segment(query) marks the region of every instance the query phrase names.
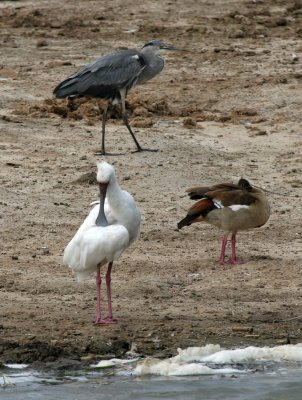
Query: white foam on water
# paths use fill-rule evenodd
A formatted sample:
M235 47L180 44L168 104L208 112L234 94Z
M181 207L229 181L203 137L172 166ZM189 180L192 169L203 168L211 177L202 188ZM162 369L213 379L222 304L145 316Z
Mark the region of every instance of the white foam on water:
M107 360L103 360L94 365L91 366L94 368L107 368L121 366L137 362L139 359L140 358L130 359L122 359L112 358L114 359Z
M13 369L23 369L28 367L28 364L4 364L5 367Z
M204 358L203 361L207 362L222 363L253 363L269 361L270 362L302 362L302 344L295 345L285 345L273 347L256 347L252 346L242 349L226 350L222 350L216 353Z
M288 361L297 362L302 361L302 343L294 345L285 345L273 347L266 346L262 347L248 346L250 347L227 350L223 349L218 345L212 345L210 344L203 347L191 347L183 350L178 348L178 355L172 358L178 361L188 361L210 362L218 364L235 363L246 363L266 361L277 362Z
M29 383L38 382L41 380L35 376L32 372L26 372L28 373L22 372L24 373L7 374L3 374L0 378L0 385L4 386L7 385L15 385L21 383Z
M249 371L249 364L253 364L271 362L277 363L288 362L293 362L297 363L302 362L302 344L290 345L285 345L273 347L259 347L251 346L240 349L225 350L218 345L211 344L201 347L191 347L183 350L178 348L178 355L169 359L161 360L153 358L148 358L139 362L134 370L134 374L139 376L144 375L180 376L189 375L216 374L244 373ZM247 366L242 370L236 370L236 364L242 364ZM234 364L234 368L229 366Z
M147 375L174 376L206 375L221 374L243 373L246 371L240 371L234 368L222 368L214 369L200 363L188 363L186 364L178 363L171 359L163 360L148 358L142 362L137 365L133 373L133 374L138 376Z

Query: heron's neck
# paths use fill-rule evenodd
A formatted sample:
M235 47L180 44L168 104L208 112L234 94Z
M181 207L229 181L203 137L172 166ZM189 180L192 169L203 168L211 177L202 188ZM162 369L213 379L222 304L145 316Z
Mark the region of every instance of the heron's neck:
M147 61L151 60L155 58L159 58L162 59L162 57L160 55L160 50L158 48L150 47L152 46L148 46L144 48L141 51L145 57Z
M164 59L161 57L158 49L154 49L146 47L146 48L142 49L142 53L146 63L145 67L141 72L137 80L137 84L141 84L151 79L159 73L163 69L164 65Z

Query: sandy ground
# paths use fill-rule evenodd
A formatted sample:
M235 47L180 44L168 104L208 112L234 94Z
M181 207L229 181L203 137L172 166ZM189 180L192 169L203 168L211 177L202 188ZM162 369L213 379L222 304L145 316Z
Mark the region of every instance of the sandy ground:
M0 1L0 61L1 194L0 339L0 361L32 362L36 360L52 362L60 358L79 360L124 355L130 350L139 354L165 356L176 353L177 348L215 343L230 346L294 343L301 341L302 193L301 109L302 69L302 4L298 1L199 0L150 1L142 5L133 0L112 0L108 6L98 1ZM120 184L134 196L143 214L140 238L115 265L112 278L114 311L120 323L108 326L96 326L92 323L95 312L95 290L94 277L82 284L77 283L68 268L62 265L63 250L90 209L90 202L97 199L98 190L92 178L100 158L114 164ZM121 155L102 157L95 155L100 143L100 121L95 101L82 101L72 110L65 100L53 100L52 90L62 80L95 58L118 49L139 48L152 38L161 38L189 51L166 54L166 67L158 77L132 91L128 98L129 117L141 146L159 149L157 153L132 153L136 146L114 112L108 124L107 150ZM224 181L237 181L241 176L270 191L268 195L272 206L272 217L263 228L238 234L238 254L248 263L223 269L217 262L222 232L210 226L199 224L177 232L176 225L191 204L184 190L193 185L212 184Z

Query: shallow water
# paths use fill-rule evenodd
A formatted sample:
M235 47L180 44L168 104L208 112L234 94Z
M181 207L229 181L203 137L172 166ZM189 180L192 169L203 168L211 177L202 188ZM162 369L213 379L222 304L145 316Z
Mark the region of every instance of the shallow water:
M227 377L223 376L214 377L210 376L173 378L148 378L96 377L88 380L75 382L65 381L60 382L48 381L37 383L18 384L14 387L4 389L0 389L0 398L4 400L42 399L47 400L63 399L68 400L87 400L114 399L119 400L142 399L151 400L159 399L172 400L176 399L185 400L205 399L210 400L218 399L231 400L301 400L302 394L302 374L300 370L285 374L277 373L273 375L262 375L256 374L252 376Z
M192 400L196 399L215 400L302 400L302 345L258 348L250 347L244 349L224 350L217 346L209 345L204 347L181 350L177 356L165 360L149 359L128 361L122 360L109 360L95 365L84 371L66 371L58 373L40 373L28 367L17 368L11 365L0 369L0 400L38 399L49 400L63 399L69 400L95 400L108 399L125 400L139 399Z

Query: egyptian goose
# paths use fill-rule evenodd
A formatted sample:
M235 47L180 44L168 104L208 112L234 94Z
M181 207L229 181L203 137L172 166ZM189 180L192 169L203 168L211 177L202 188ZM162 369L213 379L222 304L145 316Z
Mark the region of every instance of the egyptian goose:
M190 208L186 217L178 223L178 230L195 222L205 222L215 226L224 230L225 234L222 241L222 247L219 261L223 266L225 263L225 252L229 233L232 233L231 240L231 256L228 263L233 264L239 264L240 262L236 256L236 235L238 231L251 229L260 227L266 223L270 215L270 205L263 191L254 187L245 179L241 178L237 184L227 183L218 184L210 187L194 187L187 190L188 194L192 200L201 199Z
M111 292L111 273L113 262L119 258L124 251L131 243L137 239L139 232L141 217L140 211L133 198L128 192L121 189L116 179L114 168L109 164L105 162L100 162L97 167L97 179L100 191L100 199L99 204L95 205L65 249L63 259L64 264L68 265L73 271L78 281L85 279L92 273L96 271L96 284L97 294L96 317L95 324L106 324L116 322L112 315ZM106 318L101 318L101 278L100 267L108 262L108 267L106 275L108 314Z

